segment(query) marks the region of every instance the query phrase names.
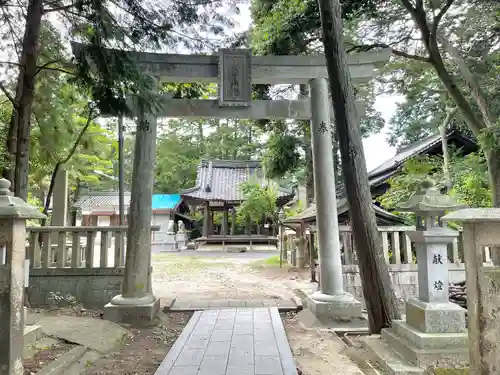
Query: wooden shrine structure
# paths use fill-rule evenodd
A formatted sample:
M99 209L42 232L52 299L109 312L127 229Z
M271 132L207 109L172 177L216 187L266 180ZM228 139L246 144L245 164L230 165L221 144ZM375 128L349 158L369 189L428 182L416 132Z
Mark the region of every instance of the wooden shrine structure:
M265 179L260 161L248 160L244 161L234 160L202 160L198 168L196 186L181 193L181 197L187 204L202 207L203 213L202 236L196 240L198 246L219 244L228 245L264 244L277 245L277 228L270 218L266 218L265 224L252 225L252 223L248 223L242 227L237 225L237 213L238 207L244 199L241 189L241 184L248 181L254 181L264 186L270 186L278 190L278 199L277 206L282 207L293 198L293 190L279 187L276 183ZM215 213L222 213L221 225L215 225L214 218Z

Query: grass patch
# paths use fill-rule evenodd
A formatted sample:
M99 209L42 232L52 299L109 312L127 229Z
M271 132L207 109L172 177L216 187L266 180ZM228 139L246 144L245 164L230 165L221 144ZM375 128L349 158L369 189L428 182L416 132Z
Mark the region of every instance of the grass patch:
M253 262L249 265L253 268L260 269L270 267L279 267L280 263L280 257L281 256L277 255L275 256L271 256L271 257Z

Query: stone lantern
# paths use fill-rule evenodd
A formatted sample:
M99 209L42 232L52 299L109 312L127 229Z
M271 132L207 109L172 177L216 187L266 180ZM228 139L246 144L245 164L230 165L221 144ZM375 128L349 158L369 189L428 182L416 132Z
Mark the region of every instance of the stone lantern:
M457 231L442 226L440 218L448 211L453 211L464 207L449 195L441 194L431 179L424 179L421 184L418 191L412 195L408 201L400 204L398 208L399 212L414 212L416 217L416 231L407 233L415 245L418 268L419 300L426 302L448 302L448 247L458 236Z
M0 260L0 374L23 375L23 362L22 364L24 341L24 309L23 305L25 270L26 219L42 219L46 217L37 208L30 206L20 198L14 197L9 190L11 183L3 177L0 181L0 246L5 249L6 258Z
M440 218L448 211L463 207L451 197L440 193L431 180L425 179L421 184L418 191L412 195L408 201L399 205L398 211L414 212L416 216L416 230L406 233L415 244L418 267L418 298L409 298L406 304L406 320L394 321L391 328L382 330L381 339L393 350L415 367L426 369L430 366L445 367L459 367L466 366L468 362L467 344L468 340L465 322L466 310L448 300L449 277L447 247L458 237L458 232L442 225ZM385 366L391 366L383 360L382 354L375 359ZM370 344L368 339L369 346L376 352L376 346Z

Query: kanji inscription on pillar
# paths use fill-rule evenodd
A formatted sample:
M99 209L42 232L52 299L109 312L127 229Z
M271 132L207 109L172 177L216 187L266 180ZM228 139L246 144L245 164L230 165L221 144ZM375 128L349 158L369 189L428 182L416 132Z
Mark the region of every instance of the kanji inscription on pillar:
M251 105L251 95L252 91L251 82L251 58L252 54L250 49L221 49L219 53L219 106L236 106L247 107Z
M433 254L433 257L432 264L443 264L443 262L442 255L440 254Z

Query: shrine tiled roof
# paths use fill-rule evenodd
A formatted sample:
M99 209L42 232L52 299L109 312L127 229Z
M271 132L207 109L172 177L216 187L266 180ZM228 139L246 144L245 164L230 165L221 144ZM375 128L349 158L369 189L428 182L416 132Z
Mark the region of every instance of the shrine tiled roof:
M376 186L384 182L402 168L405 162L409 159L418 155L431 154L436 152L441 153L441 137L438 133L412 143L398 151L396 155L370 171L368 175L371 186ZM448 142L452 143L459 147L463 147L474 152L477 146L474 140L461 133L459 130L451 129L447 135Z
M93 192L82 196L74 203L72 207L78 209L88 209L93 210L98 209L119 207L119 196L118 192ZM124 195L124 203L126 207L130 205L130 192L126 192Z
M303 211L295 216L287 218L284 222L290 224L302 222L316 222L316 206L317 205L313 204L307 208ZM373 207L375 211L376 217L383 217L395 223L404 224L404 219L387 211L373 203ZM337 197L337 214L341 215L348 212L348 204L346 198Z
M183 198L188 199L211 201L240 201L245 199L239 185L253 179L258 183L277 186L274 182L266 179L260 161L252 160L202 160L198 168L197 175L196 186L180 193ZM281 197L294 195L292 190L278 187L278 195Z

